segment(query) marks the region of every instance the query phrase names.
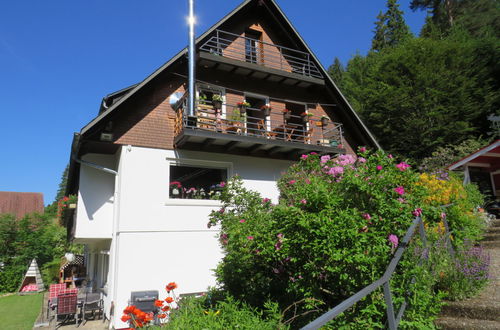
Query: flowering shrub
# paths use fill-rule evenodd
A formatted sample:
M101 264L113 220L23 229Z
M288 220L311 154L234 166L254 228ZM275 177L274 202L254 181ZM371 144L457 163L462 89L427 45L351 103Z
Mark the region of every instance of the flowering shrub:
M255 306L261 306L263 297L273 297L284 308L302 300L294 315L285 315L285 319L294 318L298 323L307 318L312 318L340 302L380 277L385 270L399 242L414 218L414 211L422 205L425 190L418 184L419 176L405 163L398 163L390 156L379 152L372 155L363 150L358 157L342 155L335 159L315 154L302 155L300 162L293 166L283 175L278 184L281 194L279 205L275 205L255 192L246 190L238 178L231 180L222 195L223 211L212 212L210 224L221 223L220 243L227 254L217 270L218 280L230 294ZM383 305L383 296L373 294L357 304L350 314L345 313L343 317L352 321L359 316L358 322L382 322L383 315L375 310ZM379 314L371 320L365 316L372 313ZM296 316L310 312L305 319Z
M77 196L75 195L71 195L69 196L65 196L58 201L57 204L57 219L59 220L60 224L63 224L63 220L65 212L68 208L70 204L76 204L77 202Z

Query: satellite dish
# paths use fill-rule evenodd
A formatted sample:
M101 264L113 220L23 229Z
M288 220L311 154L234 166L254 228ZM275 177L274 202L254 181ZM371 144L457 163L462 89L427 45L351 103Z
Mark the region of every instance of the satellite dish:
M171 107L177 106L176 105L179 101L183 95L183 93L181 92L174 92L174 93L170 95L169 99L169 103Z

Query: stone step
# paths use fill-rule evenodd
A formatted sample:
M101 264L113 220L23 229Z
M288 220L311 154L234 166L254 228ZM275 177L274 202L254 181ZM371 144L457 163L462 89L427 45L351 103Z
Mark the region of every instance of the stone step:
M487 233L500 233L500 227L489 227L487 231Z
M500 240L500 232L487 232L484 236L483 241L491 241Z
M496 321L500 321L500 302L484 300L480 300L472 299L473 300L459 301L449 301L442 307L441 314L444 317L461 317L473 319L487 320Z
M434 322L436 326L437 326L441 329L449 329L478 330L496 330L500 329L500 322L496 321L486 320L482 320L463 318L445 317L441 317Z
M495 240L491 241L481 241L480 244L481 245L485 248L488 249L496 248L500 248L500 241L498 240Z
M496 219L496 220L491 221L490 226L493 227L500 227L500 219Z

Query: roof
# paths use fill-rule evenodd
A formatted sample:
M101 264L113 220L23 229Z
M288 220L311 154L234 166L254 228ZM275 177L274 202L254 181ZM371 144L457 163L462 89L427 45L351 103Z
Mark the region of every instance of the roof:
M497 140L492 143L467 156L448 166L446 169L453 170L465 165L483 164L489 167L493 167L500 164L500 140Z
M21 218L28 214L34 212L43 213L44 209L43 194L41 193L25 192L10 192L0 191L0 214L14 214L17 218Z
M371 144L380 149L382 149L374 137L351 106L335 84L333 80L301 36L274 0L244 0L241 4L215 24L195 40L196 47L203 40L230 18L245 7L254 2L261 4L278 12L281 17L276 17L281 19L284 24L284 28L290 29L306 51L310 53L314 61L319 68L325 78L327 83L337 94L343 104L350 117L366 135ZM188 52L186 47L167 62L140 83L115 93L126 91L127 93L121 94L119 99L113 102L106 110L102 112L82 129L80 133L83 135L111 114L119 109L120 105L127 101L129 98L135 94L161 73L166 70L179 59Z

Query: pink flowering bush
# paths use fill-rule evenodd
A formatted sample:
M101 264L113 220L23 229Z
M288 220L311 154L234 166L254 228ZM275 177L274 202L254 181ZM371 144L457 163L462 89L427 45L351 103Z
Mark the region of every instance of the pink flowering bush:
M300 161L289 168L279 181L280 199L277 204L243 187L241 179L235 178L229 181L221 196L224 212L212 211L210 225L221 224L220 242L226 256L217 269L218 280L222 288L238 299L258 307L267 299L278 302L284 312L284 320L293 320L293 327L305 324L382 276L401 240L414 218L414 211L422 207L424 189L416 183L420 177L412 169L381 152L371 153L364 151L357 156L343 155L335 158L311 154L302 156ZM383 327L385 314L383 296L375 292L333 322L335 327L354 322L358 325L365 324L368 328ZM396 277L392 285L395 293L400 292L402 296L407 288L411 270L405 276ZM435 308L436 300L426 297L427 306L420 306L419 316ZM413 262L405 261L401 267L402 274L416 266ZM401 302L396 294L395 303Z

